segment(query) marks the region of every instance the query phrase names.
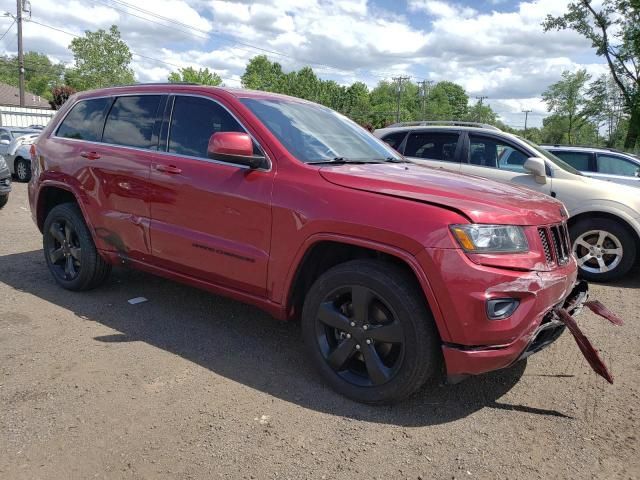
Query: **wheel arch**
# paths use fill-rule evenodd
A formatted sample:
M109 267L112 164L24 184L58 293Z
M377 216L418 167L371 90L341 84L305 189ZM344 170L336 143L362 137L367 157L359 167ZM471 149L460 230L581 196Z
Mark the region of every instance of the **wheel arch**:
M433 316L441 337L448 337L448 332L433 291L425 273L414 256L409 252L385 244L381 244L367 240L337 235L321 234L312 237L307 240L296 257L286 283L285 315L287 320L295 320L299 319L306 294L315 280L329 269L339 264L352 260L365 258L380 259L394 264L400 267L415 280L416 284Z
M581 220L599 218L605 218L617 222L622 226L635 238L636 242L640 244L640 233L624 218L611 212L601 211L590 211L586 212L583 212L569 218L567 222L570 229Z
M86 223L86 213L81 203L71 188L64 184L55 183L42 185L38 193L36 213L37 226L42 233L45 220L49 212L56 206L65 203L75 203L79 208ZM92 228L89 229L93 235Z

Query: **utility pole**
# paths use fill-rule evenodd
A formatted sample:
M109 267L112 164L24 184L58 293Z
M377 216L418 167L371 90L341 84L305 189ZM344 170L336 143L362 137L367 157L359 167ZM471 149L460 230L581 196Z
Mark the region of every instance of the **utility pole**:
M17 0L17 15L16 17L18 41L18 53L19 75L19 101L20 107L25 107L25 79L24 58L23 49L22 26L23 19L22 14L24 6L23 5L23 0Z
M411 80L410 79L410 77L402 76L398 77L393 77L392 80L397 83L397 102L396 119L396 123L400 123L400 108L401 100L402 86L403 82Z
M425 120L426 114L425 112L426 108L426 100L430 91L432 84L433 86L433 81L422 80L424 81L419 82L421 95L421 107L422 119Z
M524 133L524 137L526 140L527 136L527 130L528 118L528 114L532 112L532 110L523 110L522 113L525 113Z
M483 100L487 99L489 97L487 96L477 96L475 97L478 101L478 103L481 107L483 104Z

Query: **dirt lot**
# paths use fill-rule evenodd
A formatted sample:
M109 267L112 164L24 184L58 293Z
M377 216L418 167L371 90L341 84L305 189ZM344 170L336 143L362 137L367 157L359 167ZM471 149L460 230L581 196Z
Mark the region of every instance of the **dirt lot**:
M426 391L397 407L373 408L350 402L329 390L305 361L298 325L282 323L251 307L138 272L116 270L106 286L88 293L71 293L56 287L44 264L40 236L28 212L25 184L15 184L10 202L0 213L0 479L120 478L386 478L640 478L639 432L640 342L640 272L616 286L592 285L592 294L621 315L628 323L618 328L585 311L580 322L614 372L615 385L608 385L590 370L568 333L550 348L509 370ZM126 300L140 295L150 299L145 303L130 306Z

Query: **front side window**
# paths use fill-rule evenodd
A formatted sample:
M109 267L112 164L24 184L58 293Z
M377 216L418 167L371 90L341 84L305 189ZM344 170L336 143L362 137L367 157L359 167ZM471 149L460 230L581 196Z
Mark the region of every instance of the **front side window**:
M5 140L10 142L12 139L11 135L10 134L7 130L0 130L0 140Z
M553 150L553 154L560 158L576 169L582 171L593 171L590 165L592 155L587 152L554 151Z
M105 110L111 104L112 98L99 98L79 101L71 110L58 129L56 135L60 137L84 140L89 141L100 141L104 124Z
M424 132L410 133L407 140L404 154L410 157L414 157L452 162L456 161L455 155L457 144L459 137L459 133Z
M624 176L640 176L640 166L637 164L631 161L618 156L603 154L597 154L598 170L599 173Z
M472 165L482 166L522 173L527 173L524 167L524 164L528 158L528 155L511 145L498 139L473 135L469 135L470 140L469 157L469 163Z
M176 154L196 157L207 158L207 152L209 140L214 133L223 132L246 132L227 110L217 103L211 100L199 97L181 96L176 96L174 103L169 134L168 151Z
M287 99L273 98L265 99L243 98L242 102L277 138L288 151L299 160L306 163L321 163L335 161L375 162L394 161L402 161L401 156L390 147L361 127L342 115L326 107L316 104Z
M157 139L152 138L158 107L162 97L158 95L141 95L117 97L107 117L102 142L113 144L148 149L155 147L157 143Z

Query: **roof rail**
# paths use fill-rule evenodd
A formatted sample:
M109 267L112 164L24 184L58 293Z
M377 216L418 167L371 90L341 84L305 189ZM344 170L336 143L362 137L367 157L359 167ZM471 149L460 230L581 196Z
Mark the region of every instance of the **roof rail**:
M465 126L472 127L489 129L497 131L501 131L499 128L492 125L477 122L459 121L411 121L407 122L401 122L390 125L385 128L390 128L412 126L439 126L437 125L446 126Z
M565 147L570 148L574 147L581 148L596 149L610 151L612 152L625 154L629 155L629 154L633 155L633 153L611 147L601 146L597 146L581 144L576 144L572 145L566 144L543 144L549 147Z

